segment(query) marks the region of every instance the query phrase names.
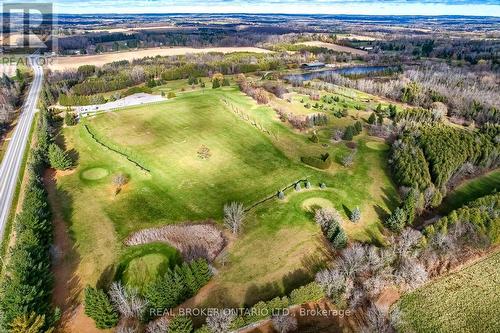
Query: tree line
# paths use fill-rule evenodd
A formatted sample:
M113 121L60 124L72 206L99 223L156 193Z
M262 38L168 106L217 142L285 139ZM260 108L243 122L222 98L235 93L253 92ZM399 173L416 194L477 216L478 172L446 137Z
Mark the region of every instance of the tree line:
M38 328L35 332L49 331L59 319L59 310L52 307L51 302L53 283L53 275L51 271L51 259L50 248L52 244L53 230L50 209L42 179L42 175L48 161L49 145L51 138L51 117L45 107L42 106L36 130L36 142L31 149L29 161L27 166L28 180L26 184L21 211L16 215L14 223L15 237L15 242L9 253L9 257L0 286L0 300L1 324L3 328L12 332L29 332L33 329Z

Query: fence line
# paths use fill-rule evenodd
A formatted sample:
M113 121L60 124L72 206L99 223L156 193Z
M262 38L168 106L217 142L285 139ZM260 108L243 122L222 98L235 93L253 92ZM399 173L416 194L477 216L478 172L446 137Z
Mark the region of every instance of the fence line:
M124 157L129 161L141 169L142 170L151 173L151 171L145 167L143 166L138 162L130 158L129 156L122 152L107 145L99 140L94 133L92 133L87 125L85 124L84 126L87 131L90 135L94 141L106 148Z

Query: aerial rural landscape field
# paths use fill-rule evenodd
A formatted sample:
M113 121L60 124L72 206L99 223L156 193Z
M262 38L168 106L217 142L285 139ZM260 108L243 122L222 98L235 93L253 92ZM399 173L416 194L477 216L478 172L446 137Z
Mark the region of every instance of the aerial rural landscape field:
M351 2L353 15L342 15L341 2L283 1L284 14L277 14L264 2L197 4L138 3L104 1L99 8L84 0L79 7L73 1L62 0L55 4L25 3L41 13L41 24L34 30L21 14L8 12L18 4L8 0L1 11L11 26L2 29L2 59L0 88L0 233L2 237L0 277L0 333L77 333L370 332L499 332L500 226L500 24L498 4L430 3L414 0L404 4L390 1L388 14L375 1ZM29 42L35 35L41 41L34 45Z

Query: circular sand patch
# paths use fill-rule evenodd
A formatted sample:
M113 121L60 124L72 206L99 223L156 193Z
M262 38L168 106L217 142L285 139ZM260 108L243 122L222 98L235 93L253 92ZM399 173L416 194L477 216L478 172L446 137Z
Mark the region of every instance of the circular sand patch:
M366 142L366 146L371 149L380 151L384 151L389 150L390 147L385 143L381 142L373 141L368 141L370 142Z
M316 197L312 197L314 198L309 198L303 201L302 206L303 209L307 211L313 211L319 208L332 208L333 206L332 202L330 200L322 198Z
M83 179L90 180L98 180L103 178L107 176L109 173L107 169L97 167L95 168L88 169L83 171L81 175Z

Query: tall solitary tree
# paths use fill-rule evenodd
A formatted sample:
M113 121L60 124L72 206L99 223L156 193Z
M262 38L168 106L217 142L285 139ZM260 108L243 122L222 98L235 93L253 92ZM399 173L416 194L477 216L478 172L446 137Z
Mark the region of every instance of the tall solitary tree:
M357 222L359 221L361 216L361 212L359 208L360 207L356 207L352 212L350 218L351 221L353 222Z
M224 205L224 222L227 227L231 230L233 234L237 234L239 232L244 221L244 209L242 203L233 202Z
M375 124L376 120L376 116L375 113L373 113L369 116L368 121L368 123L371 124Z
M68 156L66 152L61 149L57 144L53 143L49 146L48 156L51 167L52 167L58 170L64 170L68 169L72 166L72 162L70 157Z
M113 307L108 297L104 291L90 287L87 287L84 292L85 299L84 302L85 314L94 320L97 328L102 329L112 328L118 324L119 318L117 311Z

